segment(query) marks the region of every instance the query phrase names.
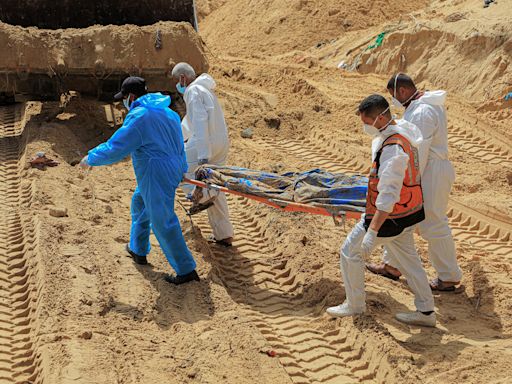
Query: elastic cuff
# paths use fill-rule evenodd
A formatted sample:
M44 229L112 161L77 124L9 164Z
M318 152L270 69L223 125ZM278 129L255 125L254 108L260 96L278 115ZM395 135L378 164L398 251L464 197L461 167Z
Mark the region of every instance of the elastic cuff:
M376 204L376 209L387 213L392 213L394 205L394 204L391 206Z
M431 312L429 311L435 312L435 308L433 307L428 308L426 307L421 307L423 308L416 307L416 310L423 313L424 312Z

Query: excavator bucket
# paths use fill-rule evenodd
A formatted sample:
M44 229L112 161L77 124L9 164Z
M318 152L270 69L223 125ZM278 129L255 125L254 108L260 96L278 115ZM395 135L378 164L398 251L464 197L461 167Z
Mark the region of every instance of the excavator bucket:
M133 75L144 77L150 90L173 91L175 83L170 75L175 62L188 61L199 73L207 71L208 66L202 41L198 35L194 0L139 0L132 2L121 0L59 0L58 5L52 0L2 0L0 4L0 47L5 47L0 59L0 103L15 98L44 99L58 99L63 92L75 91L104 100L110 100L126 76Z

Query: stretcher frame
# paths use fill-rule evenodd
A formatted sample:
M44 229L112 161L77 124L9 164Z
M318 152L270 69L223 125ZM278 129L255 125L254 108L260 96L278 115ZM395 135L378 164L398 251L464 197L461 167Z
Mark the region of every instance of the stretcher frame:
M269 199L259 196L257 196L233 190L210 183L192 179L184 178L183 182L199 187L204 188L242 197L259 202L268 206L287 212L299 212L332 217L336 224L341 224L346 219L360 219L362 215L362 212L344 211L340 210L339 212L334 213L323 207L276 199Z

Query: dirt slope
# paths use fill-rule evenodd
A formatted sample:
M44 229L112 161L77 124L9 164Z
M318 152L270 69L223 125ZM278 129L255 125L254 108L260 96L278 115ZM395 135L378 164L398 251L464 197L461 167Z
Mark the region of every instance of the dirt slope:
M223 55L229 54L253 57L265 57L288 53L295 50L302 50L318 44L323 44L348 31L361 30L381 23L385 21L398 19L401 14L406 14L424 6L429 2L424 0L414 2L382 0L367 2L356 2L345 0L322 0L318 1L306 0L282 0L278 1L266 0L214 1L202 0L204 13L211 12L202 22L200 28L211 48Z
M424 12L415 12L395 23L386 23L368 30L351 32L340 36L338 40L326 45L320 49L311 49L310 53L328 65L336 66L343 61L361 73L377 73L385 75L399 71L411 73L418 81L427 80L439 87L455 91L471 100L482 102L494 101L503 97L512 87L512 27L509 21L512 16L512 8L508 2L499 2L486 9L482 8L482 1L472 0L463 3L436 1ZM382 45L373 49L366 49L380 32L387 32Z

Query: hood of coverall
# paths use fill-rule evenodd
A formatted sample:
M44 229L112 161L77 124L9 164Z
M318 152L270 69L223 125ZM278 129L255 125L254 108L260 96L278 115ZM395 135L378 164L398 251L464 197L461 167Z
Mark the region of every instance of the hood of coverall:
M372 142L372 152L374 155L381 146L385 139L394 134L399 134L403 136L410 142L413 147L419 148L420 144L422 143L423 139L420 129L415 125L405 120L401 119L396 119L396 125L390 125L376 136L375 137Z
M422 134L419 128L414 124L402 119L396 119L396 125L390 125L385 131L383 136L388 137L393 134L397 133L404 136L414 147L418 147L423 140Z
M442 106L445 104L447 96L447 92L443 90L438 90L436 91L426 91L423 96L418 99L413 101L411 104L415 102L419 102L424 103L435 106Z
M193 81L190 85L200 85L209 90L214 90L216 86L216 83L214 79L208 74L201 74L197 79Z
M164 109L169 107L171 103L171 99L170 96L167 96L160 93L149 93L142 96L135 100L131 106L130 110L138 106L140 106L151 109Z

